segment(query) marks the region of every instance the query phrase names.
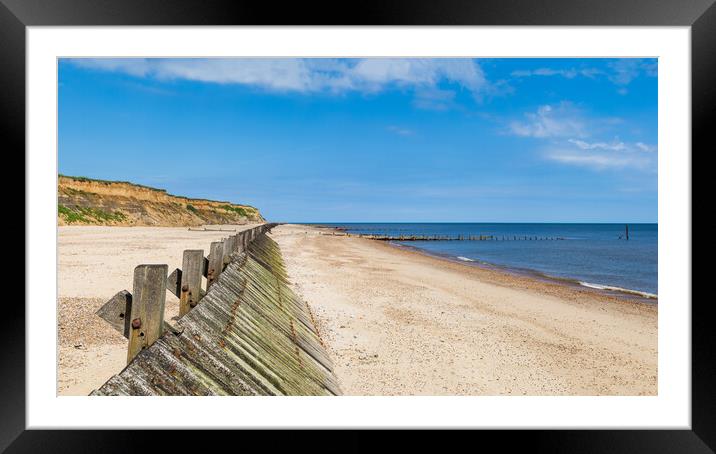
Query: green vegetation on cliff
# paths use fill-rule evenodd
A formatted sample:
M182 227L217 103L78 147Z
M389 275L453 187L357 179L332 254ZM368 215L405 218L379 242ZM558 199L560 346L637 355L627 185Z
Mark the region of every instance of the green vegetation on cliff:
M102 223L120 223L126 219L126 215L119 211L113 213L97 208L76 206L76 207L69 208L61 204L58 204L58 215L64 219L68 223L93 223L97 222Z

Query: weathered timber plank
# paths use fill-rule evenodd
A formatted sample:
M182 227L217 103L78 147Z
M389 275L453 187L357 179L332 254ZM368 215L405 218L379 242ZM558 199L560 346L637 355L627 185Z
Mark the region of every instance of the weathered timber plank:
M202 270L204 257L203 250L184 250L183 257L181 278L180 291L180 303L179 316L182 317L197 305L202 296Z
M127 360L128 364L142 350L152 345L163 334L164 320L164 310L166 297L167 265L138 265L134 271L134 275L129 335L129 344Z
M171 291L175 296L180 297L180 293L182 276L182 269L176 268L167 278L167 290Z
M224 246L223 242L212 242L210 247L209 262L207 270L207 291L216 281L221 273L223 266L223 248Z
M235 246L235 238L232 236L230 236L224 240L223 255L223 265L221 266L226 266L230 261L230 255L234 252Z
M120 333L128 339L130 322L129 314L131 313L131 308L132 294L124 290L115 295L96 311L96 314L111 325L114 329ZM176 327L165 321L164 322L164 330L176 333L181 332Z
M97 315L107 322L116 330L121 333L128 338L129 326L129 315L131 312L132 298L132 294L126 290L122 290L116 294L101 307L96 312Z

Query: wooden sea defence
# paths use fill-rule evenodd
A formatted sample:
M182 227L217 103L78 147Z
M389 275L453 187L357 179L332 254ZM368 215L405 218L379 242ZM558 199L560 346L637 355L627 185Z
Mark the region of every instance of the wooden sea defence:
M358 237L380 241L551 241L564 240L563 237L528 235L391 235L369 234L360 234L337 232L323 233L327 235L338 236Z
M129 339L128 366L89 395L336 395L340 392L329 360L307 304L290 289L279 246L266 234L277 224L266 224L239 233L224 241L213 244L208 258L194 250L185 251L181 270L175 270L167 276L166 265L141 265L136 268L133 294L123 290L104 305L97 313ZM174 326L162 320L164 295L157 290L161 285L180 297L180 317ZM213 279L206 290L202 289L200 273Z
M237 230L235 229L231 229L213 228L205 227L195 228L189 227L188 230L190 231L194 231L215 232L234 232Z

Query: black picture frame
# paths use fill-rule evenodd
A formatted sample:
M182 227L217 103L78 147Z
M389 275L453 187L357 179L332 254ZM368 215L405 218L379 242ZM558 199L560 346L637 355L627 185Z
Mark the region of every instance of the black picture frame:
M692 149L715 150L714 140L708 124L716 102L716 7L713 0L504 0L472 1L468 0L365 2L353 3L316 1L272 3L266 2L127 0L0 0L0 110L4 127L3 148L9 154L25 155L25 34L27 26L146 25L429 25L680 26L691 26L692 46ZM441 442L444 447L455 441L479 440L479 445L487 447L494 440L502 449L518 447L555 452L713 452L716 448L716 364L713 345L715 338L709 313L710 299L692 303L692 430L600 430L592 431L538 430L509 432L489 431L462 433L461 440L451 435ZM3 304L3 314L0 385L0 452L125 452L135 444L144 447L151 438L168 447L200 440L208 446L223 437L202 435L198 437L119 431L59 431L25 430L25 327L25 307L21 304ZM375 446L361 433L335 431L332 436L341 442L340 451L369 450ZM302 441L315 445L317 436L293 433L275 438L264 434L259 438L271 440L273 450L294 447ZM424 445L424 435L412 433L409 440Z

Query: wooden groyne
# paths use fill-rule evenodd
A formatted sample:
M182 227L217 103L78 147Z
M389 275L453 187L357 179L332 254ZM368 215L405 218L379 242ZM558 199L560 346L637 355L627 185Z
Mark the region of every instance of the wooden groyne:
M231 229L211 228L204 227L198 228L191 228L191 227L187 229L190 231L215 232L236 232L236 229Z
M381 241L543 241L562 240L565 238L559 237L523 236L506 236L484 235L402 235L395 236L386 235L359 235L360 237Z
M330 233L322 233L325 235L338 236L357 237L381 241L401 241L405 242L410 241L552 241L563 240L566 239L562 237L529 235L387 235L365 234L356 234L341 232L334 232Z
M182 270L177 269L167 276L167 265L141 265L136 268L133 292L121 291L97 313L129 339L128 366L90 395L335 395L340 393L331 364L312 318L310 308L289 287L282 257L277 244L265 234L276 224L265 224L239 233L220 242L212 243L208 258L199 250L185 250ZM180 297L180 318L173 326L163 320L165 288ZM207 278L206 290L201 285L202 275Z

